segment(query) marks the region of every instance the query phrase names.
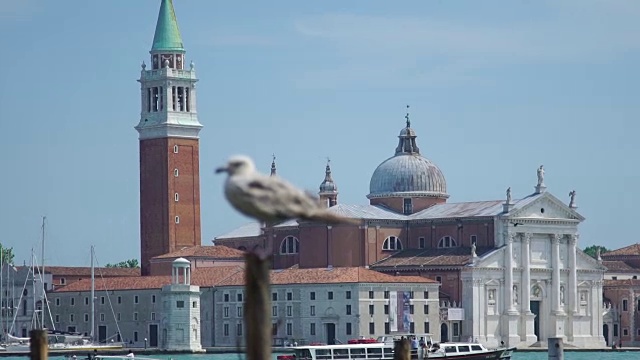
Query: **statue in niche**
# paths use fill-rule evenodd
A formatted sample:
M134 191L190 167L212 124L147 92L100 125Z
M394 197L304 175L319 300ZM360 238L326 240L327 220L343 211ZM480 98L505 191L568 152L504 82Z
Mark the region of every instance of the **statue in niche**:
M586 293L582 292L580 294L580 301L582 302L586 302L586 299L585 294Z
M494 300L495 294L494 296L495 292L495 289L494 291L493 289L489 291L489 300Z
M532 293L534 297L540 297L541 295L541 289L537 284L535 287L534 285L533 291Z
M565 295L564 297L565 290L564 286L561 286L560 289L560 304L563 305L565 304Z
M538 182L537 185L539 186L543 186L544 184L544 173L545 173L543 165L542 165L538 168L537 173Z
M514 304L518 304L518 290L517 285L513 285L513 299Z

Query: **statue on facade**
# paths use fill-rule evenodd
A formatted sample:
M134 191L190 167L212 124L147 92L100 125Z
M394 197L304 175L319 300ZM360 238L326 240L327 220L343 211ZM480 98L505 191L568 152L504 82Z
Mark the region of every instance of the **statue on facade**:
M514 304L518 304L518 290L517 285L513 285L513 294Z
M534 285L533 292L533 296L538 298L539 296L540 298L541 293L541 289L537 284L535 287Z
M577 191L573 190L569 193L570 198L569 207L571 208L575 207L575 200L576 192Z
M544 173L545 173L543 165L540 165L540 166L537 171L537 175L538 181L537 186L543 186L544 184Z
M598 246L596 249L596 260L600 261L602 260L601 257L601 250Z
M511 204L511 198L512 200L511 193L511 189L509 186L506 191L506 204Z
M471 256L473 257L477 257L476 250L476 246L475 241L473 244L472 242L471 251Z
M564 286L561 286L560 289L560 304L563 305L564 305L565 301L565 295L564 297L565 290Z

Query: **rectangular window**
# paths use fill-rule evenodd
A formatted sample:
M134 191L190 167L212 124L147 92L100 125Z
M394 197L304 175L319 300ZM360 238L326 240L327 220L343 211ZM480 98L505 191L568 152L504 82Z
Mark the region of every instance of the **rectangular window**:
M384 305L384 314L387 315L389 314L389 305Z
M192 308L197 308L198 303L197 301L193 301L192 304Z
M424 291L423 297L424 299L428 299L429 297L429 293L428 291Z
M70 301L71 306L75 306L75 298L71 298Z
M59 315L56 314L55 317L55 322L58 323L59 323Z
M179 224L180 220L179 216L175 216L175 223L178 224Z
M426 322L424 322L424 333L430 333L430 326L428 321Z
M291 307L290 305L286 307L287 316L292 316L292 305Z
M176 307L179 308L184 308L185 306L184 302L183 300L180 300L176 301Z
M85 297L85 305L89 305L89 297Z
M410 291L409 294L410 299L414 299L414 291Z
M310 306L310 316L315 316L316 312L315 311L315 306Z
M174 201L177 202L179 201L179 193L176 192L174 195Z
M225 294L223 295L224 301L225 302L229 302L230 300L230 296L229 294Z
M351 335L352 333L352 323L348 322L347 324L346 322L346 335Z
M369 325L369 333L370 335L374 335L375 333L375 324L374 322L370 322Z
M423 249L426 248L426 241L424 237L419 237L419 248Z
M275 293L272 293L272 301L276 301L278 300L278 296L277 293L273 292Z
M242 313L243 308L242 306L238 306L237 309L237 317L241 318L243 316Z
M436 281L440 283L442 283L442 277L440 276L436 276Z
M346 299L351 299L351 291L346 291Z
M223 327L223 336L229 336L229 324L224 324Z
M117 313L116 315L117 321L121 321L121 313Z
M384 332L386 335L390 334L390 324L389 322L385 322L385 327Z
M409 310L410 314L414 314L414 305L409 305Z
M105 321L105 315L106 314L102 313L100 315L100 321L103 322Z
M346 305L346 315L351 315L351 305Z
M328 294L328 300L333 300L333 291L329 291Z
M457 322L454 322L453 325L453 336L455 337L459 336L459 325L461 325Z
M138 304L139 303L139 299L138 295L135 295L134 298L134 304Z
M151 314L151 320L154 321L156 320L156 314L157 313L153 312Z
M84 316L84 320L85 322L89 322L89 314L85 313Z
M628 311L628 300L624 299L622 302L623 311Z
M104 306L105 302L105 298L103 295L101 298L101 304L103 304Z
M410 322L410 333L415 333L415 324L414 322Z
M272 316L278 316L278 311L277 306L273 306L272 309Z
M291 336L292 334L292 325L294 324L290 323L287 323L286 326L287 335Z
M316 293L314 292L310 292L310 300L315 300L316 298Z
M229 317L229 307L227 306L226 305L223 309L223 315L225 318Z
M310 335L316 335L316 328L315 323L311 323L310 326Z
M139 313L135 312L133 314L133 319L134 321L138 321L138 314Z
M237 324L237 336L242 336L243 332L243 330L242 323L238 323L240 324Z
M58 298L57 297L55 302L56 306L60 306L60 299ZM4 304L3 305L4 307Z
M368 296L369 294L369 299L374 299L374 291L369 291Z
M290 301L292 300L292 295L294 295L290 292L287 292L287 300Z
M389 291L384 291L384 299L389 299L390 293L389 295Z
M242 293L238 293L237 296L237 302L242 302L243 300L243 295Z
M136 330L134 333L134 340L135 342L139 341L138 337L138 333Z
M425 315L426 314L429 314L429 306L430 305L426 304L425 303L423 311Z
M477 244L477 235L471 235L470 238L470 243L473 244Z
M152 301L150 302L155 303L156 301L156 296L154 295L152 295L151 299Z
M412 214L412 199L410 198L407 198L403 199L403 206L404 214L407 215Z
M117 298L117 303L120 304L122 303L122 298L123 297L119 296Z
M374 306L375 305L371 304L369 306L369 315L374 315Z
M272 335L275 336L278 334L278 323L272 323Z

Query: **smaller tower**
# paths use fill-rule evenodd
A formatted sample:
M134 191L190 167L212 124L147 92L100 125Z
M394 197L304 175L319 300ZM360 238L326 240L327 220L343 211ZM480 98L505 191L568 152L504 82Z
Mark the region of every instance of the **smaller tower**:
M190 263L187 259L179 258L172 262L172 269L171 284L162 286L162 297L165 317L162 319L163 329L162 347L164 350L177 351L202 351L201 341L200 320L200 291L199 286L190 285L191 276L190 269L191 271Z
M277 175L276 174L276 162L275 164L276 157L274 153L273 155L271 167L271 171L270 175L273 176Z
M325 179L321 184L319 188L320 189L319 193L320 199L327 207L331 207L337 205L337 200L338 190L336 184L332 178L330 164L330 159L327 159L327 163L325 173Z

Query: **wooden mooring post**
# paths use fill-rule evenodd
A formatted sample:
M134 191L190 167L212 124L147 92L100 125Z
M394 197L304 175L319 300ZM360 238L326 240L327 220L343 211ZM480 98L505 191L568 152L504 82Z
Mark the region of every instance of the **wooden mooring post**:
M31 360L48 360L48 351L47 334L46 330L30 330L30 356Z
M272 340L271 300L270 293L270 264L267 253L249 252L245 256L246 261L245 272L245 307L244 320L246 332L246 354L248 360L271 360Z
M553 338L548 338L548 360L564 360L564 349L563 342L562 338L557 337Z
M410 351L410 343L408 339L403 337L402 339L395 341L394 348L394 360L410 360L411 356Z

